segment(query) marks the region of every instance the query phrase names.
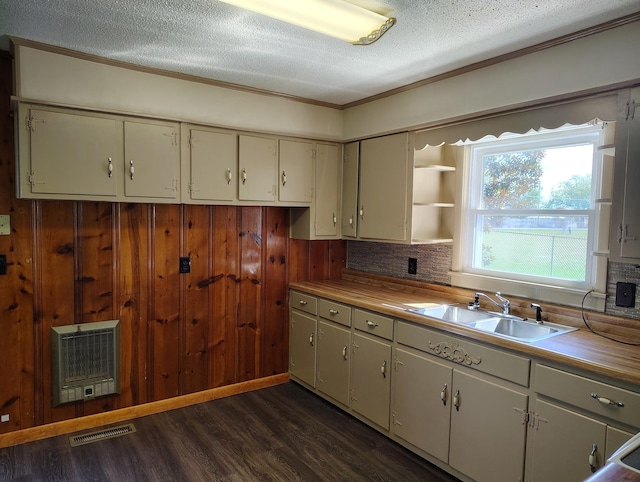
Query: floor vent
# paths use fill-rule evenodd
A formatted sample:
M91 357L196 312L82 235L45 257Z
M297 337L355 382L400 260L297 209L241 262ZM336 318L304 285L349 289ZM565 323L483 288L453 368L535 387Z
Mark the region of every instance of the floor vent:
M93 432L85 434L77 435L70 437L70 445L74 447L91 443L136 432L134 425L130 423L126 425L111 428Z

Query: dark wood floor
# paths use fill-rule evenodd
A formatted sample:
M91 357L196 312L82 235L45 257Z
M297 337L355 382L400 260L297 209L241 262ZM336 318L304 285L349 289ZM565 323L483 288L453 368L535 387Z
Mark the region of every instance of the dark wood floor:
M68 436L61 436L0 450L0 480L39 481L319 481L419 481L452 482L457 480L333 406L294 383L278 386L133 420L136 433L71 448Z

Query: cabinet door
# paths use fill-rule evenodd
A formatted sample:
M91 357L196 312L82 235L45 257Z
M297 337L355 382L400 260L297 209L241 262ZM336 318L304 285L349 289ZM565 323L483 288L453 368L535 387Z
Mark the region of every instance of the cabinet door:
M448 462L451 407L452 369L425 357L416 355L401 349L396 349L394 358L393 389L392 431L399 437L443 461Z
M536 416L533 441L532 457L528 480L532 482L581 482L593 473L589 464L589 457L595 444L596 449L595 454L597 467L603 466L604 461L606 428L606 424L547 402L538 400L535 409Z
M354 332L352 341L351 405L352 409L386 430L389 428L390 385L390 378L391 348L389 344Z
M349 406L349 365L351 332L331 322L319 321L318 326L317 367L317 387L319 391L324 393L345 406Z
M316 159L316 185L315 208L316 219L315 222L315 232L316 236L338 236L338 230L337 221L339 213L339 189L340 185L339 168L339 147L336 145L318 144L316 148L317 152Z
M124 127L125 177L125 196L130 197L136 197L154 199L166 202L177 201L179 197L179 178L180 166L178 126L173 124L131 121L125 121Z
M342 205L341 228L343 237L355 238L357 233L358 205L358 183L359 161L359 142L355 142L345 145L343 158L342 171L343 180L342 189Z
M28 182L21 194L56 194L85 195L92 198L101 197L116 197L119 193L118 184L122 179L119 171L116 167L120 165L119 145L121 147L121 123L113 119L73 113L31 109L28 116L29 120L25 128L30 129L30 155L29 164L30 172L21 174Z
M308 142L284 140L279 140L279 200L284 202L307 203L311 203L313 199L314 186L313 157L313 147L312 143Z
M316 319L300 312L293 310L291 311L290 334L290 375L315 388L316 360Z
M408 177L409 173L408 133L403 133L394 135L361 141L360 158L359 203L358 238L364 238L398 241L405 241L407 236Z
M236 198L237 175L237 135L232 132L215 131L192 129L189 132L189 151L190 155L189 184L189 199L194 200L227 201L232 201Z
M454 369L449 464L456 469L478 482L521 481L523 476L526 432L525 415L528 408L528 397L523 394Z
M627 143L626 150L623 154L626 159L626 167L624 179L624 200L622 210L621 257L640 259L640 191L637 185L640 175L640 88L631 90L629 109L625 125ZM619 151L616 147L616 157Z
M278 167L277 144L276 139L243 135L239 135L239 200L252 201L274 202L277 197L277 173Z

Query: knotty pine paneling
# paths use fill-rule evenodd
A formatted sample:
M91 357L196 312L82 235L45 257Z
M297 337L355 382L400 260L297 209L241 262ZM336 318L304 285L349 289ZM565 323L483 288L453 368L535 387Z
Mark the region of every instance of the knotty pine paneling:
M36 344L41 345L41 331L34 323L32 227L32 201L15 199L15 178L14 133L9 100L12 93L12 60L9 55L0 51L0 214L10 215L11 234L0 236L0 254L6 255L8 268L7 275L0 276L0 321L2 325L2 335L0 339L0 413L9 415L9 421L0 424L0 432L7 432L36 425L35 405L41 405L42 389L36 392L35 385L36 378L41 378L42 363L36 364L36 358L41 359L41 355L35 351Z
M0 342L0 362L3 368L0 380L0 413L10 415L10 422L0 424L0 433L144 403L288 371L288 281L340 277L345 255L344 242L289 240L288 208L273 207L203 206L70 201L16 200L13 120L10 116L11 58L0 56L0 214L11 215L11 235L0 237L0 254L7 254L8 274L0 277L0 313L4 330ZM87 323L119 318L121 335L121 394L52 408L50 327L78 322ZM191 273L179 274L179 257L191 257Z

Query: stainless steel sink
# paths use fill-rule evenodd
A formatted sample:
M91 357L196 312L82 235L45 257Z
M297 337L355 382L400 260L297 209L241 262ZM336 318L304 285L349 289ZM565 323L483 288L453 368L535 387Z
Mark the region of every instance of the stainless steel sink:
M576 328L546 322L542 324L538 324L534 322L509 318L494 318L490 319L474 321L467 324L470 327L485 332L512 339L525 342L532 342L541 340L576 330Z
M466 323L493 318L497 315L479 311L471 311L464 305L441 305L433 307L416 307L408 308L407 311L420 314L426 316L444 321L459 323Z

